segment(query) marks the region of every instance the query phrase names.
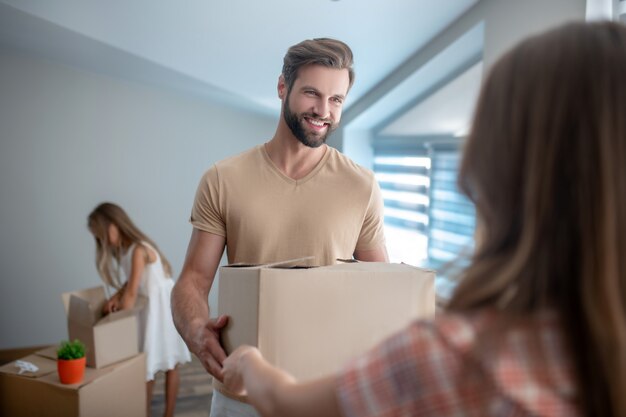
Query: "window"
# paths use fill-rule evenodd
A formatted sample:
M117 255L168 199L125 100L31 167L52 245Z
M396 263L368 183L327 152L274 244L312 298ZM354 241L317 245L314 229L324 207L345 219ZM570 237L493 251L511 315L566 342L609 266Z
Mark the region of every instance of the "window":
M413 146L408 143L397 143L382 140L374 144L374 172L380 185L385 207L385 225L388 249L392 262L404 262L416 265L423 264L427 256L429 213L430 167L430 159L427 153L427 149L422 146Z
M460 155L460 139L452 137L427 137L379 138L374 141L374 171L381 188L385 206L385 226L390 257L392 262L403 262L437 270L438 280L438 292L445 294L451 290L452 284L448 278L454 271L454 267L463 265L463 256L471 250L475 225L474 207L458 190L456 184Z
M458 268L466 265L469 253L473 246L473 239L475 227L475 212L473 204L458 190L457 185L458 170L461 156L458 140L453 142L430 144L431 170L431 179L429 212L430 224L428 238L428 249L426 266L439 271L443 278L455 273Z

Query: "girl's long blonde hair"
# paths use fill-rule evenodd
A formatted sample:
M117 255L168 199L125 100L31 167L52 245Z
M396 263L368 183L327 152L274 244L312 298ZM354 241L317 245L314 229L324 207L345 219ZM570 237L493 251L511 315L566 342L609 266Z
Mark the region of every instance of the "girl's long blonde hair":
M559 312L575 367L582 410L586 416L626 416L626 237L626 26L606 22L592 24L572 23L524 41L495 64L484 84L459 173L459 186L475 203L480 226L475 254L449 305L449 310L462 311L499 305L504 317L531 314L545 307Z
M159 254L167 277L172 275L171 267L166 258L155 243L136 227L124 210L116 204L105 202L97 206L88 216L88 227L95 239L96 245L96 267L101 277L106 284L115 288L121 288L122 284L119 269L119 265L122 253L122 247L112 245L109 241L108 229L111 224L115 225L118 229L120 234L120 241L127 243L127 245L145 242L152 246Z

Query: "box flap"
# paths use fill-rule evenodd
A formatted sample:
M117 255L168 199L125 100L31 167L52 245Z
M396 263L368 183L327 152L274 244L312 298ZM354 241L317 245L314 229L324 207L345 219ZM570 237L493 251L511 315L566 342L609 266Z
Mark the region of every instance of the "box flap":
M13 361L0 367L0 373L16 375L28 378L38 378L56 371L56 361L34 354L33 354L20 359L22 361L30 362L39 369L35 372L26 371L20 374L20 368L16 366L16 361Z
M70 318L70 314L71 300L72 296L78 297L78 298L86 301L87 303L92 305L94 310L100 314L101 309L103 304L107 299L104 287L102 286L98 286L91 288L69 292L63 293L62 296L62 300L66 311L66 315Z
M26 372L19 374L19 368L15 365L15 361L0 367L0 372L8 374L13 374L30 378L37 378L41 381L47 383L69 390L77 390L115 369L116 365L109 366L105 368L96 369L88 367L85 370L85 374L83 379L80 383L74 384L61 384L57 370L56 350L58 346L50 346L24 358L20 359L31 363L40 368L35 372Z
M92 326L100 318L102 314L99 303L97 304L88 299L82 298L72 293L70 296L68 320L84 326Z
M94 327L106 324L118 320L128 317L136 315L147 306L148 300L146 297L139 295L136 300L135 305L132 309L124 310L117 311L109 314L103 317L98 320Z
M306 257L298 258L289 260L288 260L266 264L261 267L266 268L290 268L307 267L311 267L316 266L311 263L314 261L315 257L311 256Z
M62 300L64 307L64 311L65 309L66 316L69 316L69 307L71 292L65 292L67 293L62 293L61 298L62 296Z
M426 273L435 273L435 271L402 263L374 262L363 262L358 261L354 262L346 262L328 266L318 267L321 269L331 269L334 271L357 271L380 272L395 272L412 269L422 271Z
M65 309L66 313L69 317L69 311L70 299L71 295L75 295L82 298L93 301L102 303L106 301L107 297L103 286L98 286L86 289L68 292L62 294L62 299Z
M57 351L59 346L50 346L48 347L35 352L36 355L55 360L57 359Z
M316 257L310 256L307 257L305 257L281 261L265 264L236 263L227 265L221 268L283 268L306 267L313 267L312 263Z

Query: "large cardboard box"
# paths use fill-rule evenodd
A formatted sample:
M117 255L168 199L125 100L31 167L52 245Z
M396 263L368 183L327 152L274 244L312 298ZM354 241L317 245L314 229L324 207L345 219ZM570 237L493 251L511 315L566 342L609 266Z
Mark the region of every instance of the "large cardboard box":
M348 263L324 267L304 268L290 268L282 266L227 266L220 269L218 309L220 314L230 315L229 323L222 333L222 342L228 353L241 344L257 346L268 361L286 370L300 380L309 380L338 370L348 360L365 351L417 318L433 317L435 312L434 272L402 264L380 263Z
M36 372L26 372L20 375L14 361L0 367L0 415L15 417L108 417L112 416L145 417L147 411L146 406L145 357L143 353L113 365L99 369L87 368L82 383L67 385L60 383L54 357L55 347L28 356L21 359L35 365L40 369Z
M107 299L104 288L101 286L62 294L68 321L69 340L79 339L87 346L87 367L101 368L136 355L140 352L140 345L138 315L146 304L146 298L138 297L136 307L130 310L123 310L103 316L102 308Z

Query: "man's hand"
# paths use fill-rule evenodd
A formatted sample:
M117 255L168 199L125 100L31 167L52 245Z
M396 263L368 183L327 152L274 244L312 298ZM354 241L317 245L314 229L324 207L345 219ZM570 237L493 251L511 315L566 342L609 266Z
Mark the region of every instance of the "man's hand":
M226 354L219 342L221 330L228 322L228 316L223 315L215 319L210 319L205 325L198 328L193 338L191 346L189 346L192 351L201 361L206 370L219 381L223 381L223 375L222 364L226 358Z
M227 323L229 317L221 316L214 320L209 319L210 313L208 302L208 296L219 263L225 247L225 238L220 236L198 230L194 228L192 234L181 274L172 291L171 301L174 324L191 352L197 356L207 371L217 379L222 381L222 364L226 355L220 344L220 332Z

